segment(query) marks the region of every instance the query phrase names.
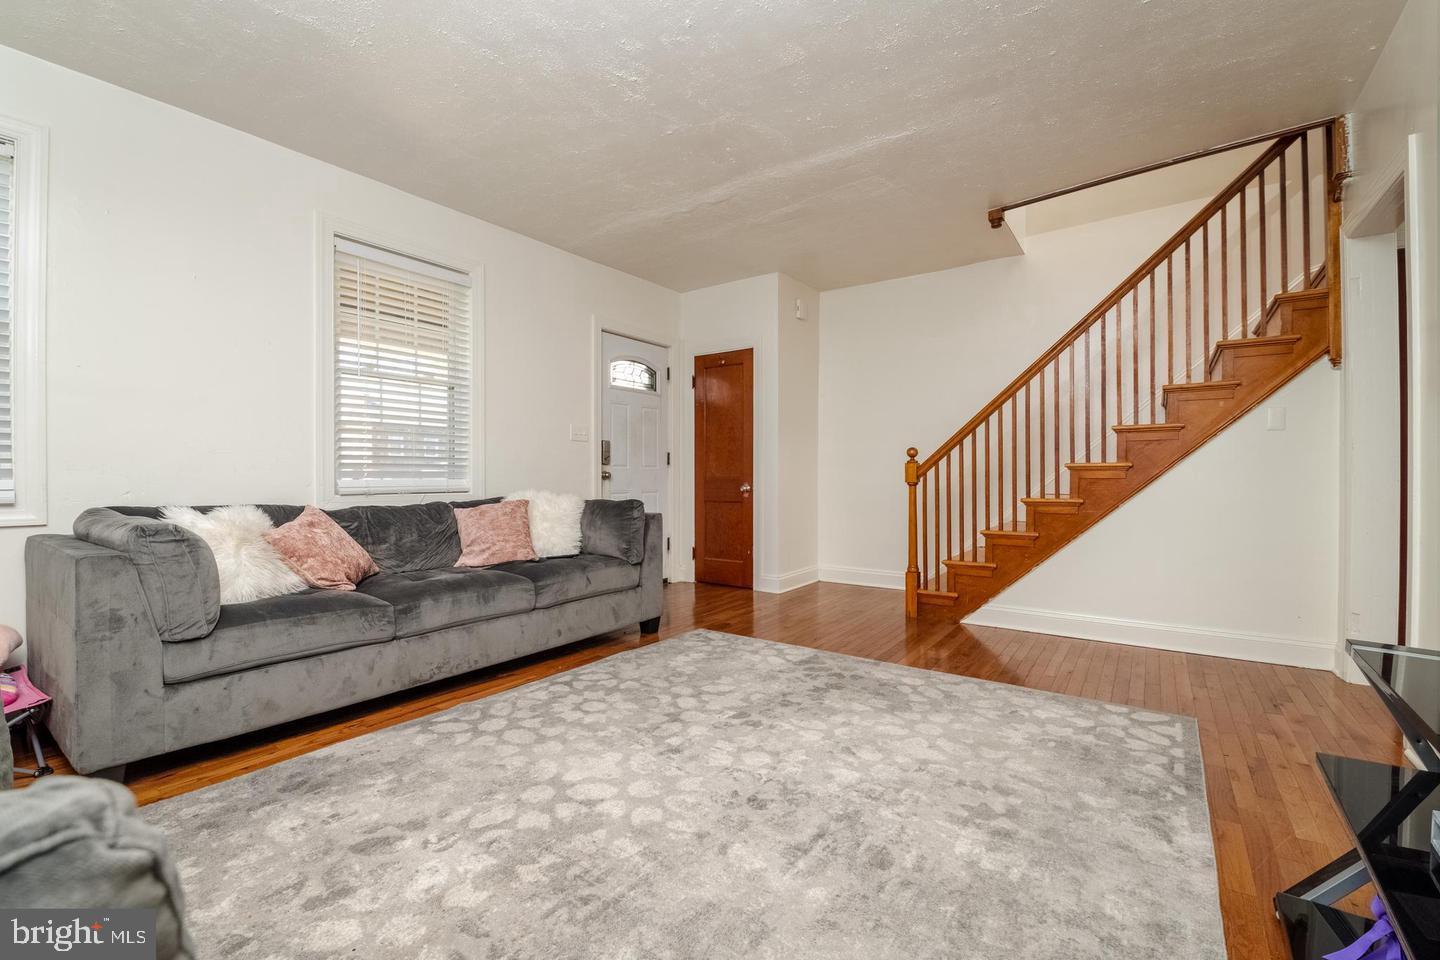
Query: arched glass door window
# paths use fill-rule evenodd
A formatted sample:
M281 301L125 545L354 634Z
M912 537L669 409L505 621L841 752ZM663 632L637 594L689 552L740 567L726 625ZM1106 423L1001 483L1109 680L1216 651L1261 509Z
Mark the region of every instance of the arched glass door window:
M622 359L611 362L609 375L611 386L641 391L656 392L658 388L658 377L655 369L639 361Z

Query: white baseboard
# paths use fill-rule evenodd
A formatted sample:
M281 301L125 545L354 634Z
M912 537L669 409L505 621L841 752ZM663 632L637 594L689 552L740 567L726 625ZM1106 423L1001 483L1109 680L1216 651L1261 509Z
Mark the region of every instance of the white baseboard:
M1334 669L1334 645L1328 642L1261 634L1225 632L1194 626L1163 624L1143 621L989 604L964 619L967 625L994 627L1169 650L1179 652L1326 670Z
M776 576L760 575L756 577L754 589L759 592L777 594L786 592L816 582L820 579L818 568L811 566Z
M903 571L831 565L820 567L818 577L821 581L864 586L903 590L905 586Z

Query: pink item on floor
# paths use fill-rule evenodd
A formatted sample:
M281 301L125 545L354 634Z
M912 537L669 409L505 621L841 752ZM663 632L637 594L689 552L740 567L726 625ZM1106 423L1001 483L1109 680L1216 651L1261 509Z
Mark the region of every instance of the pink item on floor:
M17 689L18 694L12 702L7 692L3 705L3 711L6 716L28 709L41 706L52 699L33 685L28 678L26 668L22 666L12 671L7 675Z

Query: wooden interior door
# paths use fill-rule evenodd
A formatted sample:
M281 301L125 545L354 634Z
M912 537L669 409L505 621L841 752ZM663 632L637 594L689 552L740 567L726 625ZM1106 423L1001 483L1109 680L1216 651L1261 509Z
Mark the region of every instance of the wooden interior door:
M694 370L695 422L695 575L696 581L751 588L753 584L753 350L747 349L696 357Z

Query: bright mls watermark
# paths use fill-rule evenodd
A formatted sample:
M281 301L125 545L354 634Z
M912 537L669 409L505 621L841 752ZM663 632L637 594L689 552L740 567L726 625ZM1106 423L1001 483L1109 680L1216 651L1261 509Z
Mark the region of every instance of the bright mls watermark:
M37 958L106 958L110 960L156 960L156 909L75 910L61 909L0 909L0 956L8 960L33 960Z

